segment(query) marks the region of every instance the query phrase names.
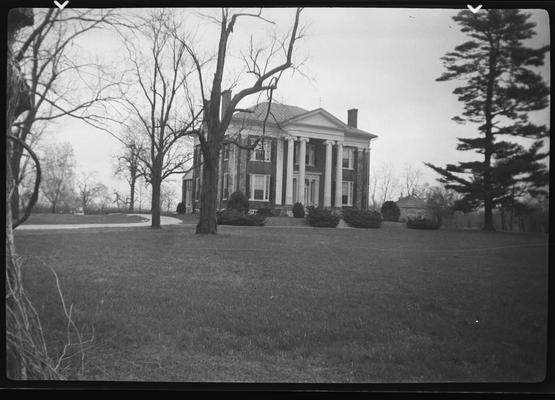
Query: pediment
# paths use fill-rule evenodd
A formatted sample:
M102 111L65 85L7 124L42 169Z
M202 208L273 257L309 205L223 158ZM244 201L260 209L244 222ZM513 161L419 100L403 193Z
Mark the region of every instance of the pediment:
M341 130L345 128L345 124L332 115L326 111L322 109L318 109L308 113L297 116L286 122L289 125L308 125L331 129L341 129Z

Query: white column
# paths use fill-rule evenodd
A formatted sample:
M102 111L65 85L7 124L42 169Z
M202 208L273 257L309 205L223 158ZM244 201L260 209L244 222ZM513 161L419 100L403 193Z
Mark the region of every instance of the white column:
M336 175L335 198L335 202L334 206L338 208L342 207L342 172L343 146L341 142L337 142L337 150L336 171Z
M332 176L331 178L332 172L332 151L333 141L325 140L326 148L325 168L324 187L324 198L323 207L331 207L331 190Z
M298 191L298 200L301 204L305 205L304 191L305 185L305 175L306 153L306 143L308 140L308 138L300 137L299 139L300 143L299 154L299 168Z
M282 205L282 192L283 170L283 141L282 137L277 139L276 160L276 164L275 187L275 205Z
M293 205L293 179L294 157L294 137L288 137L287 140L288 145L287 146L287 158L286 181L286 201L285 201L287 205Z

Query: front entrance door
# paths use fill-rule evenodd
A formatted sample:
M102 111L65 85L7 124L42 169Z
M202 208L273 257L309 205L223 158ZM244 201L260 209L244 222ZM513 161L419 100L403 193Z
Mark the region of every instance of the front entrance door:
M320 176L315 174L306 174L305 177L304 194L305 202L304 206L318 206L319 200L319 186ZM299 197L298 194L298 175L296 175L293 180L293 203L297 202Z
M318 206L319 194L319 175L314 175L312 176L307 176L305 180L305 196L306 206Z

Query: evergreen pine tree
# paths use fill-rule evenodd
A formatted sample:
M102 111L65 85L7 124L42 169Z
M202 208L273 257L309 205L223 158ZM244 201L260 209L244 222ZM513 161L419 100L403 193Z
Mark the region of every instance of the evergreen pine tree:
M458 123L478 123L478 137L459 138L458 151L473 151L483 156L482 160L448 165L444 168L425 163L441 175L439 181L445 184L446 188L454 190L464 195L464 201L476 207L483 206L485 216L484 229L493 231L493 209L500 204L506 204L509 199L526 194L535 195L545 192L543 188L548 184L548 170L543 161L549 153L542 150L545 140L549 135L549 129L544 125L536 125L529 121L529 112L545 109L548 105L549 88L534 68L542 66L549 46L534 49L525 46L522 42L536 35L534 23L529 21L530 15L519 10L481 10L475 14L467 10L462 11L453 18L472 39L458 46L441 58L447 70L437 81L458 80L465 81L465 85L456 88L453 92L464 105L464 113L452 119ZM509 140L515 137L535 139L530 149Z

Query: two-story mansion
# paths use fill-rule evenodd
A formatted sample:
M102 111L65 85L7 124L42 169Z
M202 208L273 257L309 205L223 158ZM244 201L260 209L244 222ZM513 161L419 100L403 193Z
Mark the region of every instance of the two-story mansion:
M363 209L368 208L369 192L370 142L378 136L357 128L357 109L348 110L348 117L345 123L322 108L309 111L298 107L272 102L266 122L265 134L254 150L241 148L231 144L222 149L219 162L218 203L224 209L229 195L238 190L246 194L251 208L259 208L267 205L278 210L289 211L294 203L299 202L306 206L342 207L353 206ZM261 103L251 108L235 114L226 134L232 135L246 147L262 135L262 126L267 115L268 103ZM183 202L188 213L199 209L200 188L203 183L201 164L202 157L198 141L195 145L193 169L183 178ZM228 90L222 94L222 106L228 104L231 94Z

